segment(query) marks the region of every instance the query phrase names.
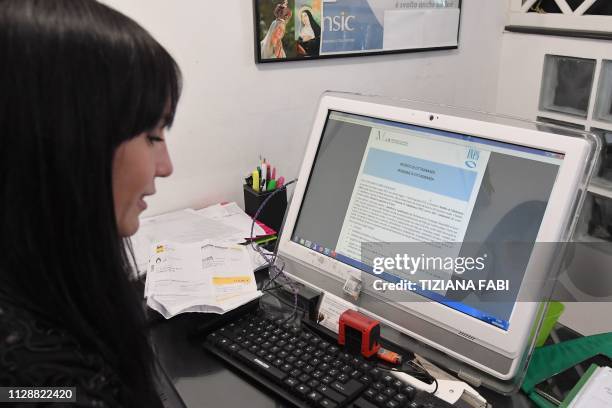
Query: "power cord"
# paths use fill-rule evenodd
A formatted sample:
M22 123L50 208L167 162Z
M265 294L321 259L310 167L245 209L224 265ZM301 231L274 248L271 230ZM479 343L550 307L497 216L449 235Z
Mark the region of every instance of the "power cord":
M402 364L401 368L388 367L380 364L378 364L378 368L388 371L392 371L404 373L413 377L420 381L427 382L425 381L430 380L434 383L435 387L431 394L434 395L437 391L439 386L436 378L434 377L422 367L411 360L410 360L403 364ZM411 368L407 369L406 370L405 365L407 365Z
M295 316L297 312L298 302L298 290L294 284L284 273L285 263L281 260L279 266L277 260L278 245L271 255L266 254L263 250L255 241L254 231L256 222L261 212L275 195L287 189L288 186L297 182L297 179L293 179L274 191L264 199L258 208L253 217L250 234L250 246L263 258L268 269L268 280L264 282L260 290L263 292L269 291L268 286L274 283L290 291L294 298L293 313L285 320L289 320ZM276 232L280 235L280 230Z

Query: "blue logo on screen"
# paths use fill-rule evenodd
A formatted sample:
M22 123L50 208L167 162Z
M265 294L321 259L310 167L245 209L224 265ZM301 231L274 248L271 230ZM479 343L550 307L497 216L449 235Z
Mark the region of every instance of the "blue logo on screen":
M479 159L480 153L479 151L471 148L468 151L467 156L467 160L465 161L465 165L469 168L473 168L477 167L477 163Z

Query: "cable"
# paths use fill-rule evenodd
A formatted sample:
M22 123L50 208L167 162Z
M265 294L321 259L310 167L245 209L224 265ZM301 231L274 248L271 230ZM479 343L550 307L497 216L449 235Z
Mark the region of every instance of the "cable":
M284 271L285 263L281 260L281 265L277 265L277 258L278 244L270 257L267 253L265 253L259 245L255 243L254 230L256 222L261 212L266 206L272 197L284 190L286 190L288 186L297 182L297 179L293 179L285 184L280 188L274 191L266 197L256 211L251 225L250 238L251 247L263 258L268 269L268 279L262 286L261 291L263 292L267 291L267 287L281 278L285 280L284 284L280 281L280 286L284 288L287 286L291 289L290 291L294 297L294 308L292 313L287 320L288 320L296 315L298 300L298 291L291 280L284 275ZM276 232L280 235L280 230Z
M412 370L405 370L403 364L401 368L387 367L378 363L378 368L388 371L392 371L404 373L413 377L418 380L423 382L423 376L427 377L427 378L432 380L435 386L434 390L431 393L432 395L436 393L438 389L439 385L437 379L428 372L422 367L410 360L405 363L405 364L411 366Z

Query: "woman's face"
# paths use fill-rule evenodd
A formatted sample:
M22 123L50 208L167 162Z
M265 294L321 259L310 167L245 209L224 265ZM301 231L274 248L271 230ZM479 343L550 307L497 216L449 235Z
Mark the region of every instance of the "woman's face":
M159 177L167 177L172 173L173 169L165 141L164 128L161 123L156 129L141 134L120 144L115 152L112 165L112 175L114 207L118 231L121 237L127 237L133 235L139 227L139 214L146 209L147 205L144 198L155 193L154 178Z
M281 40L283 37L285 33L285 29L284 24L279 24L276 28L273 34L273 39L275 43Z
M308 16L306 12L302 12L301 17L301 21L304 26L308 26L309 24L309 20Z

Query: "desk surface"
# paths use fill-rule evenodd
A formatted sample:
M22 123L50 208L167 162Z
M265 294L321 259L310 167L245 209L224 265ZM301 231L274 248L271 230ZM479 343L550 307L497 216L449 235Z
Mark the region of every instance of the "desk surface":
M216 358L206 352L193 340L188 338L188 334L203 321L206 317L194 314L185 314L157 324L152 331L152 339L160 364L187 408L207 407L240 408L245 407L245 401L249 402L249 407L258 408L288 407L284 404L272 394L268 393L233 371ZM486 389L479 389L479 391L494 408L518 407L518 408L534 406L527 397L520 393L507 397L502 396Z

